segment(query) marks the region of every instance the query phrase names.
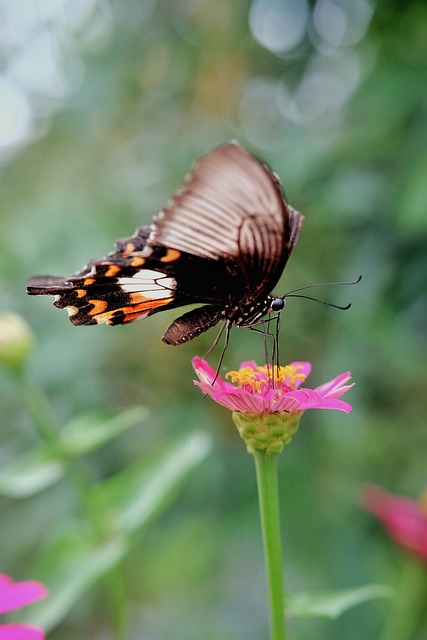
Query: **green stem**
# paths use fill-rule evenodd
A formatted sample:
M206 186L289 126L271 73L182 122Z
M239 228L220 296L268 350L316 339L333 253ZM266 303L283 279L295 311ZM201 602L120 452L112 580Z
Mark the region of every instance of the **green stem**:
M60 427L43 392L28 378L24 370L17 370L15 379L22 398L33 421L35 427L40 437L52 450L52 454L57 456L68 468L69 475L80 498L87 519L90 524L97 539L101 541L105 538L106 531L105 522L105 515L94 495L91 481L79 459L72 455L67 455L61 446ZM117 567L107 578L108 601L113 631L113 637L117 640L125 640L127 636L126 598L121 567Z
M426 612L427 594L427 567L419 560L409 558L404 570L403 576L391 610L382 634L380 640L412 640L415 636L423 617Z
M280 531L280 521L277 470L277 462L278 454L271 454L264 451L254 451L256 468L260 513L269 597L270 617L270 633L271 640L286 640L286 635L284 611L285 601L284 592L282 555Z
M107 577L107 584L109 608L109 613L114 640L127 640L129 631L127 614L126 616L127 608L126 604L127 598L123 573L123 567L119 565L113 569Z
M94 499L90 480L79 460L73 456L66 455L61 449L60 432L60 427L43 392L27 377L25 371L17 371L16 380L22 398L33 421L35 427L40 437L52 449L52 454L56 456L67 466L70 477L79 495L87 517L97 534L101 536L104 529L101 515Z
M57 443L59 430L57 422L44 395L36 385L29 380L24 371L20 370L16 372L15 379L22 398L32 419L36 430L42 440L47 443L53 445Z

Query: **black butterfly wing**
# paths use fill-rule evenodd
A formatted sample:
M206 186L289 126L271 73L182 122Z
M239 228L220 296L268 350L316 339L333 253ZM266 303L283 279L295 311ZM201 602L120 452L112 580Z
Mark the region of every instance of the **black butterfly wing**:
M146 265L146 259L139 254L146 246L146 242L151 227L142 227L134 237L116 243L117 251L100 260L91 261L80 271L67 277L37 276L30 279L27 284L27 292L31 295L47 294L56 296L54 305L59 308L66 308L72 323L76 325L87 325L104 323L115 324L123 324L146 316L155 311L168 306L173 302L174 279L165 270L159 271L155 262L142 272L141 267Z
M82 270L67 277L45 276L35 276L27 282L27 292L31 295L55 295L55 307L67 310L72 323L76 325L88 325L106 323L113 325L130 323L160 311L193 303L213 303L216 318L224 284L232 277L224 266L219 265L213 261L186 254L176 249L147 245L147 240L152 232L152 226L140 227L132 237L117 241L116 250L101 260L90 261Z
M270 292L277 282L299 234L303 219L302 215L287 205L277 176L237 143L231 142L211 151L197 160L192 170L155 222L155 229L149 241L181 250L206 259L225 262L235 276L231 295L236 297L240 294L256 296L264 292Z
M129 323L160 311L193 303L208 303L205 307L191 311L171 324L163 339L169 344L179 344L194 337L212 326L225 316L226 306L247 299L256 299L275 285L297 239L303 217L285 203L279 180L271 171L236 143L229 143L212 151L198 160L190 174L151 227L140 227L132 237L116 242L116 251L102 259L89 262L82 270L68 277L38 276L30 279L27 288L29 295L56 295L55 306L67 309L72 323L78 325L106 323L113 325Z

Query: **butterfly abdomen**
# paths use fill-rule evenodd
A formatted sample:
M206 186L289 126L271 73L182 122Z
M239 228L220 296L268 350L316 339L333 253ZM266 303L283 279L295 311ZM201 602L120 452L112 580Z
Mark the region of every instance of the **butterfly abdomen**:
M167 329L162 338L162 340L165 344L177 346L186 342L196 337L217 324L222 319L224 319L224 310L214 306L208 305L193 310L176 319Z

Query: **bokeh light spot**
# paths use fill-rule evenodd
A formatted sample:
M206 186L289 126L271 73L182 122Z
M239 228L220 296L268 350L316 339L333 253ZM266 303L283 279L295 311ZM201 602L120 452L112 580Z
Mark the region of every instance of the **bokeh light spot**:
M25 140L29 134L31 127L31 116L29 104L25 95L20 89L13 85L3 78L0 78L0 148L4 148L19 144Z
M296 47L303 39L306 31L309 9L306 0L254 0L250 10L249 19L250 28L255 39L264 47L276 53L286 52Z

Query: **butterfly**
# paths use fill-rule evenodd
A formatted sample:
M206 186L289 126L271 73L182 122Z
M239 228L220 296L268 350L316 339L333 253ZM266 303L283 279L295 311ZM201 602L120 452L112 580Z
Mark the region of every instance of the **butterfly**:
M176 346L191 340L222 321L228 332L232 326L251 327L270 311L281 311L285 301L270 294L278 281L300 233L303 216L286 203L278 176L236 142L232 141L213 150L198 159L180 187L150 225L139 227L133 236L116 242L114 251L101 260L92 260L81 270L67 277L49 276L34 276L27 282L27 292L31 295L55 295L55 307L67 309L71 322L75 325L91 325L105 323L112 325L127 324L165 310L196 303L203 304L179 317L168 326L162 338L164 343Z

